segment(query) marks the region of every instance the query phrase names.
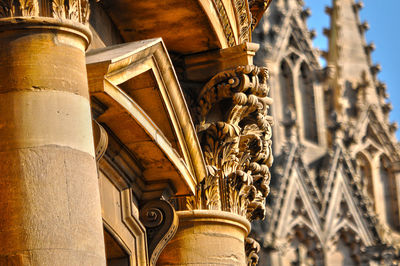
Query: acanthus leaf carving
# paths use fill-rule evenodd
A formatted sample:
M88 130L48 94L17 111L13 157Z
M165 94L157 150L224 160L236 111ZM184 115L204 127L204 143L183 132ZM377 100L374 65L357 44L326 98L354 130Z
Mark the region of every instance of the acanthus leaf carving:
M0 18L15 17L51 17L59 19L69 19L74 21L83 23L84 24L88 22L90 10L88 0L16 0L0 0Z
M39 12L39 8L37 0L19 0L20 8L22 17L23 16L37 16Z
M80 17L80 13L79 0L69 0L68 15L67 19L68 18L75 21L79 21Z
M188 198L188 209L224 210L241 215L250 220L261 219L265 218L265 198L269 192L270 173L269 168L272 164L273 158L271 150L272 120L267 113L272 100L268 97L269 89L267 82L269 74L266 68L247 65L219 73L207 83L199 96L198 105L195 111L199 123L197 128L207 167L208 174L199 186L196 198ZM227 110L222 121L209 121L208 116L213 108L219 105Z
M15 16L15 7L14 0L0 0L0 17L10 17Z
M39 12L39 5L37 0L0 0L0 16L1 18L8 17L23 16L27 17L38 16Z
M66 18L66 14L65 1L63 0L53 0L52 3L52 7L53 15L54 17L62 19L62 18Z

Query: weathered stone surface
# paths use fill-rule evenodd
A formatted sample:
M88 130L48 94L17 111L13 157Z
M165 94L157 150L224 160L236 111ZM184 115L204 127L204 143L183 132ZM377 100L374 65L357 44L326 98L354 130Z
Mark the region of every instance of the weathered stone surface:
M93 257L93 265L100 265L103 254L103 237L98 232L102 228L99 209L99 197L97 191L97 176L93 157L88 154L68 148L55 146L36 147L0 153L1 162L0 167L1 176L0 181L0 207L4 215L0 215L0 255L5 256L16 256L24 252L22 257L30 260L33 265L53 265L46 259L49 264L46 264L37 257L44 258L46 253L54 257L61 249L70 261L80 260L89 255ZM91 260L86 260L88 266Z
M183 211L177 212L179 217L179 226L178 231L175 236L170 242L160 256L157 265L246 265L246 258L244 246L244 240L250 229L250 224L246 219L238 215L227 212L220 211L198 210L193 211Z
M105 265L104 245L96 162L94 155L93 137L84 52L88 44L89 34L86 28L73 22L61 22L51 18L31 19L22 18L17 20L4 18L0 22L0 76L3 81L0 85L0 108L2 114L0 118L0 212L0 265Z

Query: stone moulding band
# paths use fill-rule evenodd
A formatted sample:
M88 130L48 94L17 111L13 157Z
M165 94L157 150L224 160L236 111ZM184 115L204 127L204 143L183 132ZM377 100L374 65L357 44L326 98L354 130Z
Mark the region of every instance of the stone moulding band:
M11 17L9 18L0 18L0 32L10 31L17 30L46 30L62 31L67 33L76 35L84 40L86 49L88 47L92 39L92 34L89 28L81 23L66 19L59 19L48 17Z
M247 219L240 215L229 212L224 211L204 210L193 210L189 211L178 211L177 213L180 221L182 222L186 220L199 221L209 221L210 218L214 219L214 223L221 223L234 225L243 229L246 233L246 236L250 232L251 228L251 224Z

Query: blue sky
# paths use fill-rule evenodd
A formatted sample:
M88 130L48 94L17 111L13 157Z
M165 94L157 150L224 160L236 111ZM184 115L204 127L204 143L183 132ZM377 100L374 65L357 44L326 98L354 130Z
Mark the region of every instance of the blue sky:
M364 0L364 8L360 14L362 21L368 21L370 28L366 35L368 43L372 41L376 44L376 49L372 56L374 63L381 63L382 70L378 78L387 84L387 91L390 97L389 100L392 103L393 109L390 116L390 120L400 122L400 74L398 69L400 68L400 22L399 18L400 0L384 0L380 1L374 0ZM332 0L305 0L305 6L311 8L313 15L309 18L308 23L310 29L316 29L318 34L314 41L314 46L326 51L327 45L327 40L322 33L323 26L329 28L329 18L324 12L325 6L332 5ZM397 130L397 137L400 141L400 130Z

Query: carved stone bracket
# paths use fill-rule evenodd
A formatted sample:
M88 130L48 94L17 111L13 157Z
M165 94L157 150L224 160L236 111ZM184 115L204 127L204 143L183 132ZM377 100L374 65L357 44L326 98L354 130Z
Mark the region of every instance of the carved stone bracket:
M268 97L269 89L267 83L269 76L267 68L247 65L219 73L207 83L198 98L198 105L194 111L197 117L198 123L197 129L208 171L208 175L199 186L197 196L187 198L187 209L202 209L227 211L241 215L250 220L261 219L265 218L265 198L269 192L270 173L269 168L272 164L273 159L271 147L272 128L271 130L272 118L266 114L273 99ZM216 113L222 115L214 122Z
M88 0L0 0L0 18L11 17L38 17L36 16L45 17L51 17L59 19L68 19L85 24L87 21L88 23L90 9Z
M147 203L140 209L140 220L146 228L147 235L148 251L149 256L150 266L156 265L159 256L162 251L175 234L178 228L179 220L175 210L169 202L162 200L155 200Z
M259 257L258 258L258 253L260 250L260 246L258 242L252 238L246 238L245 246L245 250L247 258L247 265L250 266L254 266L258 265Z

